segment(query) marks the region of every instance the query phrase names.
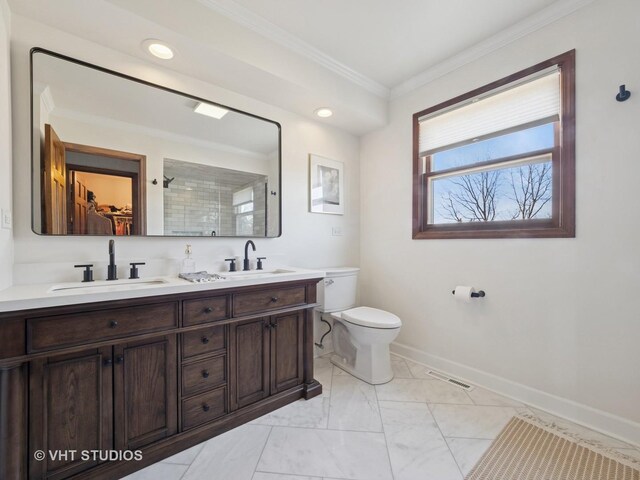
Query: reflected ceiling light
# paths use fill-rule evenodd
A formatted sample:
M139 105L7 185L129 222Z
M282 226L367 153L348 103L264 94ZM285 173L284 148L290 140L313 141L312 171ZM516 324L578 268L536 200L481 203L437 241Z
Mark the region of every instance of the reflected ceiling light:
M332 110L326 107L323 107L318 109L314 112L318 117L325 118L331 117L333 114Z
M148 39L143 42L143 47L150 53L154 56L161 59L166 60L173 58L174 54L173 50L167 45L159 40L153 39Z
M199 102L194 109L194 112L197 113L219 119L223 118L229 111L229 110L223 108L218 106L206 103Z

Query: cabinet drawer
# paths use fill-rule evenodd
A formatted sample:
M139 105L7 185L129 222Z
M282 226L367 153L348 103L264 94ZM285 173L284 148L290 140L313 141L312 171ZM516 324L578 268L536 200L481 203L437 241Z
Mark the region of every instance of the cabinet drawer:
M182 355L184 359L203 354L215 352L226 349L225 332L225 326L216 326L201 329L193 332L184 333L182 336Z
M226 357L224 355L190 364L182 367L182 395L187 396L207 390L226 383Z
M191 300L184 301L183 306L183 325L188 326L222 320L228 318L227 308L228 300L228 296L219 296L217 297L211 297L203 299Z
M238 316L304 304L306 303L306 290L304 286L299 287L283 288L262 290L257 292L237 294L233 296L233 315Z
M28 349L30 353L49 350L76 345L169 329L178 326L177 302L96 311L90 311L81 313L28 319L27 324L27 333Z
M183 429L185 430L202 424L215 419L225 414L227 410L226 404L227 390L225 386L220 388L182 401L182 409Z

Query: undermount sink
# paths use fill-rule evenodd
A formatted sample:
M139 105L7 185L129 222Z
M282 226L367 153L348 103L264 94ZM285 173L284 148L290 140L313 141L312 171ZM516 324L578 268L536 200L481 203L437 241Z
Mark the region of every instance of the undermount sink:
M49 293L53 293L74 291L78 291L84 293L91 293L108 292L135 289L164 284L168 283L168 281L163 279L153 279L151 280L127 280L101 281L93 283L58 285L53 286L49 289Z
M272 271L264 270L246 271L226 272L219 274L224 277L228 280L240 279L245 278L258 278L269 277L274 275L292 273L296 273L292 270L280 269L270 270Z

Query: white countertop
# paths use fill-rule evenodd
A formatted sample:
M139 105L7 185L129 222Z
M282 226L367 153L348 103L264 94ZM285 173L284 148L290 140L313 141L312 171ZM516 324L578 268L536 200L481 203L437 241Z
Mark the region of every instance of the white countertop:
M290 267L283 267L273 270L242 272L216 272L225 279L206 283L193 283L174 276L165 276L145 278L134 280L98 281L87 283L78 282L68 283L55 283L16 285L0 291L0 312L7 312L51 307L164 295L207 291L228 288L311 279L325 276L325 272L320 270L312 270Z

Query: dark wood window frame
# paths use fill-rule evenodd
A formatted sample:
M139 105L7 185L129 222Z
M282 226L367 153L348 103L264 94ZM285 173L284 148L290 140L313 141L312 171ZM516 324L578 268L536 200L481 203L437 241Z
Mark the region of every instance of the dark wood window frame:
M525 238L542 238L575 237L575 49L474 90L414 114L413 119L413 239ZM552 156L552 219L540 219L442 224L429 224L427 218L429 194L427 190L428 174L423 172L419 146L419 119L425 116L479 96L496 89L556 65L561 71L561 109L560 122L555 123L556 147L546 152ZM475 163L472 167L489 165L497 161ZM496 160L502 164L505 159ZM436 172L442 174L443 170Z

